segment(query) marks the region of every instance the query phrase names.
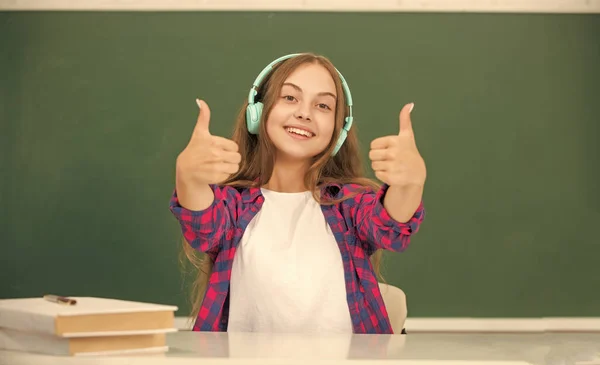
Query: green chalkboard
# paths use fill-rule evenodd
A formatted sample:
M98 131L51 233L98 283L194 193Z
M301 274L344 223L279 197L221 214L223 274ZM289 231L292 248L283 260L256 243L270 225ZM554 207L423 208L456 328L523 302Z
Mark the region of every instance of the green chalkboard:
M330 57L348 81L354 95L356 123L363 147L376 137L397 132L399 108L414 100L413 123L419 147L429 167L425 198L427 218L406 253L385 255L384 272L388 282L406 290L411 317L479 317L600 316L600 240L597 233L600 226L600 143L600 15L476 14L202 12L162 13L0 12L0 146L1 298L41 295L45 293L104 296L177 304L187 313L186 290L177 262L180 243L179 227L167 208L174 184L174 159L187 142L196 119L195 97L204 98L212 108L211 132L229 137L234 118L259 70L276 57L291 52L313 51Z

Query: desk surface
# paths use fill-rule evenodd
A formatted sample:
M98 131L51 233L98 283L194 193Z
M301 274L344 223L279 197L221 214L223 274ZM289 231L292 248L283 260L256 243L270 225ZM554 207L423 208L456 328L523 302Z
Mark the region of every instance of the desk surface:
M170 334L168 338L169 352L163 355L106 357L61 357L5 351L0 351L0 364L22 364L51 365L55 364L110 365L196 364L201 363L236 365L305 364L315 365L352 363L370 360L370 362L429 365L487 364L502 365L550 364L562 365L596 363L600 355L600 334L432 334L327 336L275 335L250 333L218 333L185 331Z

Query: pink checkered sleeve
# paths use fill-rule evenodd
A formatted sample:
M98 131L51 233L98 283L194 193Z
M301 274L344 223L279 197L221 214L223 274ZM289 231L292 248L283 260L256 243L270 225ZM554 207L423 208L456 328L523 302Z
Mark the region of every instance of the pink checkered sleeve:
M187 242L194 248L202 252L213 251L219 251L223 242L226 240L226 232L232 232L237 221L238 209L241 201L241 197L238 191L234 188L228 186L220 187L215 185L211 185L214 195L214 201L209 207L201 211L195 211L189 210L181 206L175 190L170 201L170 210L177 219L180 224L183 235Z
M373 191L369 191L358 195L353 199L353 214L359 239L366 244L369 251L373 251L377 249L384 249L399 252L405 250L410 242L411 235L417 232L424 217L424 209L422 201L409 221L405 223L398 222L391 217L383 205L383 199L389 186L383 185L377 192Z

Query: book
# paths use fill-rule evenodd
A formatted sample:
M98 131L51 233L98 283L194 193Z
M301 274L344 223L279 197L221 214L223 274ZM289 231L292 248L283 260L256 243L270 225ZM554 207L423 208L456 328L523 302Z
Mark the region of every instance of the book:
M27 332L3 328L0 331L0 349L6 350L64 356L90 356L162 353L168 351L165 333L134 335L123 335L92 337L62 337L36 332Z
M174 312L178 309L177 306L95 297L70 297L77 301L76 305L66 305L53 302L40 298L0 299L0 328L12 329L27 332L34 332L63 337L97 337L101 336L155 334L178 331L174 325Z

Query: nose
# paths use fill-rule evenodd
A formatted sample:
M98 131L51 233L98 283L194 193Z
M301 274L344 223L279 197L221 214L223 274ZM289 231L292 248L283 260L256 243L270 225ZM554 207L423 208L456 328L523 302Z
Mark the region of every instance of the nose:
M309 112L309 108L305 106L299 104L294 114L295 118L297 119L309 121L311 120L311 117Z

